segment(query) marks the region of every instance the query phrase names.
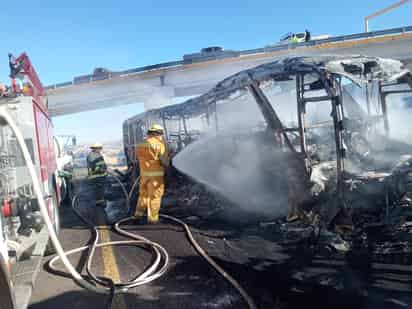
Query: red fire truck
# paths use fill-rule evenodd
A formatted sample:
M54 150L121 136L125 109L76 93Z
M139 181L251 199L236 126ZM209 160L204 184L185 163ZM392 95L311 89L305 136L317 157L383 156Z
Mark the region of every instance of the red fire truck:
M0 309L23 308L27 306L36 275L40 267L42 257L45 252L50 252L54 249L49 242L49 236L39 211L38 203L35 197L31 178L15 136L9 125L0 118ZM59 228L58 208L60 197L60 182L57 168L52 124L48 111L48 107L45 91L27 55L23 53L16 58L9 54L9 59L11 86L0 85L0 107L5 108L17 124L24 137L26 143L37 171L38 178L41 182L43 191L49 210L49 215L57 232Z

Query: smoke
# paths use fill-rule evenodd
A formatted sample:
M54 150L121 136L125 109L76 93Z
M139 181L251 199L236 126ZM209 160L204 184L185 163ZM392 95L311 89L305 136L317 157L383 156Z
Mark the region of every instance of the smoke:
M402 155L408 154L412 153L412 130L412 123L410 120L412 115L412 111L410 107L407 103L406 96L402 95L390 95L386 97L388 114L389 132L388 137L385 133L378 87L377 82L368 84L370 113L368 129L356 128L360 134L352 135L351 143L352 149L350 149L365 160L361 166L363 170L371 170L390 171L397 163ZM362 114L360 120L366 122L368 118L368 112L365 86L361 87L351 86L346 88L348 97L352 98L361 110ZM353 119L360 118L353 115L348 115ZM344 100L345 105L348 100Z
M173 88L165 86L160 88L160 87L148 85L144 85L145 89L145 91L149 93L147 97L144 102L145 108L146 109L148 110L162 107L173 104L174 91Z
M410 121L412 113L412 106L408 104L411 97L411 95L394 94L386 96L387 107L390 132L390 138L403 142L410 142L412 135L412 122ZM346 98L344 95L344 102L346 106L349 99L357 104L363 118L367 118L366 86L358 87L352 84L345 87L346 93ZM380 99L378 89L378 84L376 82L368 84L370 112L370 115L377 116L382 114ZM380 135L384 133L383 121L377 121L378 125L376 127ZM390 88L393 90L405 89L401 86L395 86Z
M191 144L175 157L174 164L181 172L210 187L241 207L247 210L262 213L276 215L284 214L287 208L287 198L286 175L281 170L285 168L285 164L281 164L281 154L273 150L255 135L239 137L231 132L227 135L209 136Z
M252 211L258 214L277 216L287 214L287 196L286 165L284 161L284 154L273 147L274 137L262 129L263 119L261 112L248 93L226 104L217 104L217 119L211 116L211 123L208 131L204 132L200 139L184 148L174 159L174 165L178 170L218 192L245 210ZM213 130L216 126L220 127L218 131Z
M388 112L388 116L390 128L390 136L395 139L401 141L405 142L410 143L412 142L412 121L411 123L412 115L412 107L407 104L406 96L398 95L387 96Z

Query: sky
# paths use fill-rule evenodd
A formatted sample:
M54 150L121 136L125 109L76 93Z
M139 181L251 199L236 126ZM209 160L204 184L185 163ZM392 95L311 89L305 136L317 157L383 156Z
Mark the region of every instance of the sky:
M298 32L309 29L313 35L325 34L338 35L363 32L363 17L395 2L395 0L351 0L339 1L321 0L317 1L291 0L286 1L264 0L213 0L203 1L187 0L175 1L171 0L143 1L133 0L112 1L78 0L62 1L50 0L28 1L7 1L0 11L0 27L2 34L0 45L0 81L7 82L8 68L7 52L17 54L26 50L44 85L70 81L76 76L91 73L95 67L103 67L116 71L173 60L180 60L184 54L196 52L206 46L222 46L227 49L237 50L261 47L279 40L282 35L288 32ZM125 106L53 118L56 134L76 134L79 142L106 141L121 139L121 121L144 110L142 103ZM369 30L374 30L411 25L412 1L398 9L371 21Z

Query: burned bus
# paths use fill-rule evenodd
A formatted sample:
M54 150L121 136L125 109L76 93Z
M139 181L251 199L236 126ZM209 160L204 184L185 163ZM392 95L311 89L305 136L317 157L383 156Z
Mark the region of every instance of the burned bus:
M290 219L303 218L313 221L315 217L327 226L335 222L336 218L343 217L341 227L353 227L352 214L356 209L375 208L384 209L386 213L409 192L409 166L412 155L412 144L406 130L401 135L398 127L407 127L409 123L404 97L411 94L412 81L410 72L399 61L374 57L356 56L322 56L289 58L265 64L238 73L223 80L207 93L182 103L148 111L127 120L123 123L124 145L129 165L136 165L134 148L144 137L148 127L153 123L164 124L166 139L174 153L180 154L174 158L174 165L181 171L206 184L224 192L233 201L256 209L273 210L278 214L289 215Z

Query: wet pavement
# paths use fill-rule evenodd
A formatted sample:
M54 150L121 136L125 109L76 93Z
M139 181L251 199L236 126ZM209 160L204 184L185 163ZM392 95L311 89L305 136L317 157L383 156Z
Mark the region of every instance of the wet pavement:
M204 220L193 211L188 215L183 207L169 207L164 204L163 211L183 218L194 227L195 237L216 262L238 280L254 299L259 308L301 308L308 305L319 308L412 308L412 265L365 262L362 257L354 257L354 262L348 263L348 257L313 251L307 246L288 247L280 242L277 224L232 225L218 220ZM161 278L149 284L132 289L116 296L112 308L247 308L238 292L230 285L194 251L181 227L163 220L157 225L129 225L127 229L159 243L168 251L171 260L168 272ZM61 308L105 308L108 297L89 292L76 285L71 279L53 274L48 271L45 257L44 269L39 275L31 301L30 309ZM98 250L93 265L93 271L97 274L124 281L139 273L149 265L151 257L146 250L125 246ZM70 249L87 244L90 239L90 232L68 206L61 208L62 229L59 237L65 249ZM105 219L106 214L120 214L122 203L115 203L115 209L109 209L104 213L93 206L93 199L87 194L87 183L81 182L78 188L86 192L80 200L79 208L84 215L93 220L100 230L102 241L125 239L112 231ZM85 254L71 258L79 270L84 269Z

